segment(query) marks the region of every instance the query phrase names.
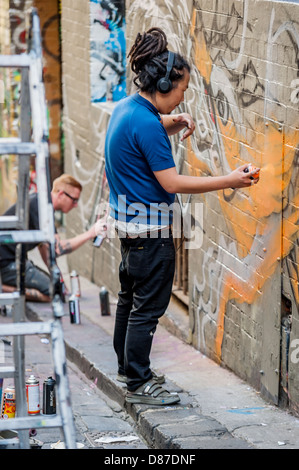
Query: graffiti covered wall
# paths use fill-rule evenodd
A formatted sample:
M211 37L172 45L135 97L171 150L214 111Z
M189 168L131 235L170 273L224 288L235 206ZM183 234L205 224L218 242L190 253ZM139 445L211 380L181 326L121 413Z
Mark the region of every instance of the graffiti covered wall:
M183 145L178 137L171 139L178 170L182 173L197 176L226 174L247 161L262 168L259 185L242 190L228 190L180 199L182 206L195 214L195 204L203 204L203 226L194 218L195 229L203 231L202 246L189 251L189 305L190 327L194 346L218 362L226 366L260 390L264 396L277 404L283 395L292 409L299 410L299 359L298 222L299 188L298 155L299 129L298 108L299 102L298 61L299 39L299 3L264 0L178 0L174 2L170 0L126 0L126 42L128 51L137 33L157 25L167 32L169 48L186 56L191 65L191 80L180 110L189 112L195 120L197 130ZM72 234L89 223L99 198L105 191L104 166L104 139L111 108L95 106L93 98L93 79L84 70L89 64L80 50L81 45L74 45L69 25L65 30L65 97L68 158L67 166L84 184L84 202L79 205L77 219L70 220ZM118 245L114 242L97 252L85 247L84 273L98 283L103 282L117 295ZM89 43L89 36L96 13L92 15L75 0L73 8L63 7L63 16L71 21L90 25L83 44L91 54L95 50L93 42ZM81 76L81 86L74 85L75 69L71 65L68 47L77 58ZM98 81L99 96L106 100L107 87ZM128 69L127 94L135 91ZM89 115L89 123L78 114L78 100L85 116ZM72 265L80 271L79 259L71 258ZM101 64L103 78L107 71ZM103 18L96 26L104 26ZM97 37L101 39L101 33L98 29ZM98 66L96 80L100 78Z

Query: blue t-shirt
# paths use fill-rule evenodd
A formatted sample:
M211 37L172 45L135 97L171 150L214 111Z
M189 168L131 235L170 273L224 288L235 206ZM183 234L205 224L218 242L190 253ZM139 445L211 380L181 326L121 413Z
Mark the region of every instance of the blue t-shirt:
M172 154L170 141L157 110L150 102L139 95L135 94L120 101L115 108L110 119L106 137L105 148L106 173L110 191L110 198L111 214L117 221L143 223L153 225L167 225L172 223L171 207L176 196L165 191L156 178L153 172L170 168L175 166Z

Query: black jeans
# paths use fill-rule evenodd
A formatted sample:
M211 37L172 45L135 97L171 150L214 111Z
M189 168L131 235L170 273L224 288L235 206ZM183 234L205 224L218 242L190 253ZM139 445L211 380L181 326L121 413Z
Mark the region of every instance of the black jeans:
M119 276L121 287L118 297L114 335L114 348L118 358L118 373L128 376L127 389L133 391L152 377L150 366L150 354L153 337L159 319L164 313L169 303L172 288L175 265L175 251L172 236L166 231L167 238L163 238L163 231L161 231L158 238L121 238L121 249L122 259L119 270Z

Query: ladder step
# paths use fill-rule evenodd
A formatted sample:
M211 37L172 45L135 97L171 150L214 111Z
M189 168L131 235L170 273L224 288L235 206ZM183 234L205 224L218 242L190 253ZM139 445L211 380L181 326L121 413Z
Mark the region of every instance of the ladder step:
M1 229L17 229L18 227L18 217L16 216L1 216L0 219L0 225Z
M21 54L17 55L0 55L0 67L17 67L15 68L24 67L29 67L30 65L30 57L26 54Z
M0 142L5 144L8 143L20 143L21 141L22 140L18 137L1 137L0 140Z
M0 244L15 243L15 244L20 243L35 243L48 242L45 236L43 231L39 230L20 230L18 231L0 231ZM1 216L0 218L0 228L1 226Z
M14 303L15 303L16 300L20 298L20 295L18 291L10 293L0 293L0 305L10 305Z
M36 146L34 143L30 142L23 142L19 139L13 138L9 139L5 138L0 138L0 154L14 154L27 155L36 154Z
M0 378L9 378L14 377L15 373L15 368L12 366L1 366L0 369Z
M39 428L62 427L62 420L60 415L46 416L41 414L39 415L33 416L3 419L0 420L0 431L9 430L34 429Z
M9 324L2 324L0 327L0 336L5 336L28 335L51 334L52 330L52 321L48 322L17 322Z

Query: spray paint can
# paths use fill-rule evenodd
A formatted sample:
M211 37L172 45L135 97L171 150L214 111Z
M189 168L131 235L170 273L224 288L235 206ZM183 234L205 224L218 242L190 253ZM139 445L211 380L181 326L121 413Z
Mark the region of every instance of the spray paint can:
M248 165L244 170L245 173L247 173L257 169L256 167L251 164L248 164ZM250 177L250 179L255 180L253 179L258 179L259 177L259 172L255 174Z
M71 293L77 297L81 297L81 293L79 276L75 270L73 270L70 275L71 287Z
M79 298L72 294L70 298L69 299L69 308L70 318L70 322L74 324L79 324L81 323L80 318L80 313Z
M106 316L110 315L110 311L109 294L106 288L104 287L102 287L99 294L100 300L101 314L102 316Z
M104 240L104 237L100 235L96 236L93 240L93 246L97 247L98 249L101 246Z
M28 414L31 415L35 415L40 413L40 398L39 385L39 381L34 375L30 375L30 376L26 381L26 393L28 410Z
M15 394L15 387L13 386L10 386L6 387L3 394L2 407L1 418L3 419L14 418L15 416L16 407Z
M59 292L62 302L65 303L66 290L64 280L61 274L60 275L60 292Z
M47 415L51 415L56 414L56 399L55 388L56 382L51 376L46 379L45 380L43 384L43 414Z

